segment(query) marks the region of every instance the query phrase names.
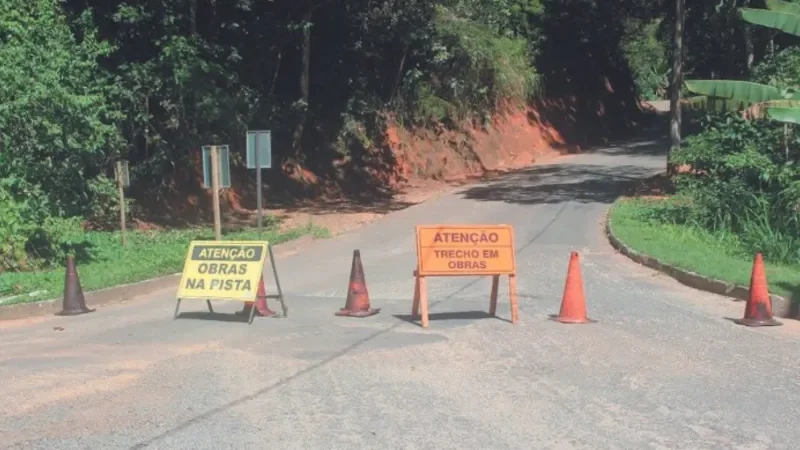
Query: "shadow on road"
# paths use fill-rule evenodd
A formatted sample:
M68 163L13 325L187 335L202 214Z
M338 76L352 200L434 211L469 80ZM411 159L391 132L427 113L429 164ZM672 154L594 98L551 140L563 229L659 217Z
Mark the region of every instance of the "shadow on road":
M493 316L485 311L464 311L460 312L429 313L429 321L446 320L470 320L491 319L495 319L511 323L510 320L497 316ZM415 325L421 327L418 317L416 318L409 314L402 315L396 313L393 317Z
M240 322L247 323L249 319L249 315L239 314L223 314L221 313L200 311L198 312L183 312L177 315L176 319L183 319L206 320L222 322Z
M473 187L461 193L465 199L502 202L527 205L560 203L569 202L610 204L639 181L653 174L653 169L639 166L627 165L611 167L580 164L558 164L531 168L521 172L500 177L490 184Z
M788 290L790 293L789 297L790 303L788 314L787 313L788 317L793 318L800 319L800 286L792 283L778 282L776 284L784 289Z
M631 141L622 141L610 144L601 148L595 149L585 152L591 154L598 154L614 156L639 157L661 157L665 158L665 165L667 151L669 143L664 140L653 137L652 139Z
M644 165L636 164L630 158L663 158L666 167L667 142L657 133L652 130L640 139L624 141L585 151L586 155L600 155L623 159L634 164L615 165L597 164L551 164L533 167L520 171L496 177L491 183L472 187L462 193L463 198L474 200L491 201L530 205L570 202L610 204L638 182L655 174L656 170L652 163Z

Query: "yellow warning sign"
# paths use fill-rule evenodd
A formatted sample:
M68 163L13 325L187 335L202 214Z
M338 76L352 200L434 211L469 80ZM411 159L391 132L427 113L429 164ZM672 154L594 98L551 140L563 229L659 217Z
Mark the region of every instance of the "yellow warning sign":
M268 242L220 241L192 241L189 247L177 296L180 299L210 299L244 301L254 301L263 269L268 247Z

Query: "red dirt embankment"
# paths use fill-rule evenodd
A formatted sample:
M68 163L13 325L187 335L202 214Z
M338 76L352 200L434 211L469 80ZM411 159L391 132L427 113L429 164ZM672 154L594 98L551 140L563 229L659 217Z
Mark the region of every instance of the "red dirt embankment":
M569 147L559 132L539 119L539 115L532 107L516 108L509 107L492 117L489 123L470 126L458 131L439 129L424 129L414 131L392 124L387 129L387 140L396 161L392 182L397 185L416 180L456 181L489 173L525 167L539 159L567 152Z

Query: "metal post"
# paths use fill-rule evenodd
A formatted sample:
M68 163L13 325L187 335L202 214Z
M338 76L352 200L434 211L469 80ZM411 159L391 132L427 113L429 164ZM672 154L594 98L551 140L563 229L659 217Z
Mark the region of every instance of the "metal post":
M123 178L123 168L121 163L117 161L117 179L119 200L120 214L120 218L121 240L123 246L127 246L126 231L126 219L125 202Z
M258 235L258 239L261 240L262 238L263 215L262 208L263 208L262 201L262 177L259 147L259 137L260 133L255 133L254 152L254 157L256 169L257 199L257 213L258 217L257 221Z
M215 237L217 241L221 241L221 220L220 213L219 190L219 147L215 145L211 147L212 192L213 198L212 197L214 213Z

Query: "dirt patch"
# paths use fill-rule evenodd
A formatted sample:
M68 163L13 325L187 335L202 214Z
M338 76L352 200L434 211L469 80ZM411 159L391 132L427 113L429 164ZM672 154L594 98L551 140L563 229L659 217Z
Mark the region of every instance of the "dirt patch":
M642 198L661 199L674 195L676 191L675 182L674 178L669 177L665 171L639 182L632 191L631 196ZM692 173L692 167L684 165L677 168L676 174Z
M674 186L671 178L667 176L665 171L654 176L641 181L637 184L632 193L632 196L642 198L660 199L668 197L674 193Z

